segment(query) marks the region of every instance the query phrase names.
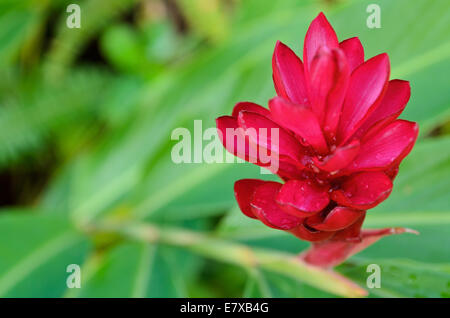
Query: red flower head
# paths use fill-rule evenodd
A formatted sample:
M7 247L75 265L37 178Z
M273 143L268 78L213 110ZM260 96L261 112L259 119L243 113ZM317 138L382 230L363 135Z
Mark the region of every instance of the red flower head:
M398 118L410 98L410 86L406 80L389 80L390 68L388 54L382 53L365 61L363 47L357 37L338 42L335 31L321 12L312 22L306 34L303 51L303 62L289 47L277 41L272 61L274 86L278 96L269 101L269 110L251 102L237 103L231 116L222 116L217 119L217 126L222 142L229 152L248 161L267 167L266 161L252 153L252 145L278 155L279 161L277 169L272 169L285 183L250 179L239 180L234 184L235 195L241 210L246 216L257 219L272 228L287 231L301 239L314 242L313 247L302 257L308 262L322 266L333 266L385 235L402 232L406 229L361 230L366 211L384 201L390 195L399 164L412 149L418 134L418 124ZM279 136L261 135L262 128L268 130L276 128ZM229 128L238 129L231 137ZM249 129L255 133L248 134Z

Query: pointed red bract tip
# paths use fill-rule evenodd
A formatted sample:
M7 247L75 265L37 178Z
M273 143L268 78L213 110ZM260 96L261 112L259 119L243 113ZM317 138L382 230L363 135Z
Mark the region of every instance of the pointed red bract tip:
M364 62L364 50L362 45L358 37L354 37L345 40L339 43L340 49L344 52L350 67L351 72Z
M288 100L298 104L304 104L308 101L306 85L304 74L304 69L303 64L299 57L287 46L281 42L277 41L272 59L272 64L274 85L278 96L286 98Z
M308 29L305 37L303 55L305 66L306 74L308 74L310 69L312 60L320 47L325 46L331 49L338 48L339 45L337 36L334 30L331 25L328 21L322 11L311 23Z
M313 265L324 268L330 268L338 265L345 261L348 258L363 250L376 242L383 237L395 234L409 233L418 234L417 231L408 228L394 227L396 228L374 229L361 230L360 240L355 242L349 241L340 241L330 240L321 242L313 243L311 247L300 255L301 260Z

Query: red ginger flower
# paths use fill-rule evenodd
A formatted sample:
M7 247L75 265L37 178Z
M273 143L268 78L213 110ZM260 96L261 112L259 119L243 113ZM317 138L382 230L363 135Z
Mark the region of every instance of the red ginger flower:
M324 15L320 13L312 22L305 37L302 61L290 48L278 41L275 47L272 61L274 86L278 96L269 101L269 110L251 102L237 103L231 116L222 116L217 119L217 126L222 142L228 151L241 158L266 167L261 158L250 158L250 148L252 144L269 151L277 151L279 156L279 167L276 172L284 183L251 179L238 180L235 184L235 195L240 208L246 216L259 220L269 227L289 232L301 239L314 242L312 248L303 255L303 259L315 265L327 267L337 265L351 255L370 245L384 235L405 232L403 228L372 230L361 230L366 211L384 201L389 195L400 163L412 149L418 134L418 125L413 122L397 119L410 98L409 82L401 80L389 80L390 68L388 55L384 53L364 61L363 47L357 37L338 42L336 34ZM270 144L260 135L234 134L231 146L226 144L227 128L240 128L244 129L279 128L278 149L270 149Z

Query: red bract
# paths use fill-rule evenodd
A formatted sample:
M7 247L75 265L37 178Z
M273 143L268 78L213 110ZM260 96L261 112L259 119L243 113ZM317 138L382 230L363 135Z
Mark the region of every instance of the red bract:
M276 172L285 183L249 179L240 180L235 183L235 195L242 212L249 217L258 219L269 227L289 232L301 239L313 242L313 247L302 256L305 261L321 266L333 266L385 235L404 232L404 229L361 230L366 211L384 201L392 191L392 181L395 177L400 163L411 150L418 136L418 125L413 122L397 119L409 100L410 87L408 82L400 80L389 80L390 68L388 55L384 52L365 61L363 47L357 37L338 42L335 31L321 12L312 22L305 37L303 52L303 62L289 47L277 41L272 61L274 86L278 96L269 101L269 110L250 102L237 103L231 115L217 118L217 126L223 142L228 151L248 161L267 167L256 151L249 157L251 146L279 154L279 166ZM272 147L273 136L259 136L260 128L279 129L276 147ZM225 143L230 133L226 128L241 128L241 133L234 134L232 143ZM254 134L245 134L246 129L253 129Z

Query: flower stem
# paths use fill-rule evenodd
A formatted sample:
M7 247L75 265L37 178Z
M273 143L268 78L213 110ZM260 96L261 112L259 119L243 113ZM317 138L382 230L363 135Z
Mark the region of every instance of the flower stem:
M109 233L121 235L130 239L142 241L154 244L163 244L185 248L204 257L231 264L240 266L250 271L255 268L269 271L287 276L327 292L346 297L362 297L367 295L367 291L363 289L345 277L331 270L325 270L305 263L295 255L267 249L253 248L243 244L228 241L206 234L177 228L161 227L152 224L136 223L123 224L109 223L101 223L88 226L88 231L96 233Z

